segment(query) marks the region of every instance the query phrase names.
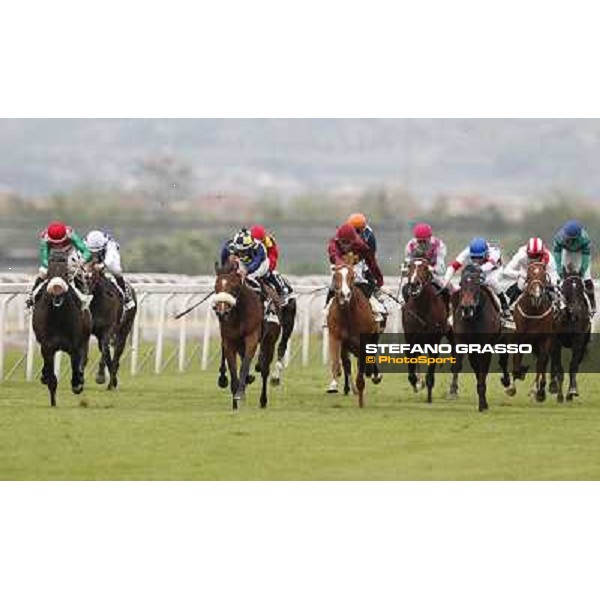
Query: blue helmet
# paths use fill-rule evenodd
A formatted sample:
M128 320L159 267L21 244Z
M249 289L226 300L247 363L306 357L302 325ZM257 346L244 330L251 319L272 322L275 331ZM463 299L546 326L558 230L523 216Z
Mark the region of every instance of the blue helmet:
M563 226L562 231L565 237L570 238L576 238L581 234L582 230L582 225L579 221L571 220L566 222Z
M480 259L485 258L488 254L489 249L488 244L486 240L482 238L474 238L471 242L469 248L469 254L472 259Z

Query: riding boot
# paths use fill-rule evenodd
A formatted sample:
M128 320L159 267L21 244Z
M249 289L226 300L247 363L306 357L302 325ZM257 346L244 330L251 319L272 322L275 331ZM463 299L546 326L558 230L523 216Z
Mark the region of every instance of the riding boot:
M124 308L126 311L131 309L135 307L135 302L132 296L131 289L126 283L122 275L114 275L115 280L121 291L123 295L124 299Z
M509 306L512 306L521 294L522 293L519 288L518 283L514 282L506 291L506 296L508 296L509 302Z
M502 317L505 319L509 319L512 317L510 308L505 292L501 292L497 295L500 301L502 312Z
M285 292L284 287L280 278L275 273L271 271L265 279L271 286L274 289L283 303L285 296Z
M596 303L594 289L594 285L592 280L585 280L584 284L586 293L590 304L592 316L594 316L596 309Z

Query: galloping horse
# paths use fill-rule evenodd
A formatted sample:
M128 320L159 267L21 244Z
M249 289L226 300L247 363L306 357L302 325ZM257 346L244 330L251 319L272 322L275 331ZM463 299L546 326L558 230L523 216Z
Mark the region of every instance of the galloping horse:
M360 335L369 335L375 342L378 338L380 330L375 319L368 300L364 294L355 283L353 266L349 264L344 264L333 267L332 284L334 295L327 319L329 334L329 346L331 365L332 381L330 385L330 391L337 390L337 379L341 374L341 363L344 367L345 383L345 393L349 392L350 364L350 353L358 357L358 369L355 385L358 395L358 404L361 409L364 405L365 367L360 356ZM366 375L372 378L373 383L378 384L382 379L375 365L366 365Z
M215 293L213 300L213 308L219 320L222 348L230 372L230 388L232 395L232 408L237 411L239 402L244 398L251 362L259 345L261 350L259 361L262 379L262 387L260 399L260 408L266 408L268 400L267 395L267 385L271 363L281 328L279 324L266 319L263 313L263 306L259 295L246 284L234 261L222 267L215 263L216 276ZM241 366L238 377L237 361L238 353L241 358Z
M105 384L105 371L107 367L109 374L109 390L117 389L118 383L118 372L121 358L127 338L133 326L137 310L137 305L124 313L124 301L121 294L114 283L106 277L104 271L99 272L93 266L88 275L89 287L93 297L90 307L92 318L92 334L96 336L101 355L95 380L99 384ZM131 289L132 296L135 301L135 291ZM111 343L114 348L111 356Z
M483 274L480 267L476 265L468 265L464 270L461 278L460 289L452 294L452 302L454 309L454 325L453 330L455 342L463 344L494 344L500 339L502 328L499 308L493 298L490 290L483 285ZM478 406L480 413L489 409L486 397L487 381L492 356L490 352L475 353L469 352L469 362L477 380ZM507 369L507 360L506 355L501 355L501 364L504 375L503 381L507 386L510 381ZM457 365L453 366L454 379L453 384L457 389L456 380L457 375L462 365L462 355L457 354Z
M402 308L402 321L406 342L411 345L439 344L444 336L448 336L451 341L452 336L448 323L448 310L445 301L432 282L432 268L426 259L416 259L410 263L406 284L403 291L405 298L405 303ZM427 395L427 402L432 403L432 392L435 382L435 372L436 364L428 365L426 377ZM408 379L414 391L418 391L417 364L408 364Z
M545 263L535 262L528 265L524 291L515 304L514 311L515 335L518 342L531 342L536 356L536 376L532 391L535 395L538 402L544 402L546 395L546 370L552 349L555 314L552 297L550 293L550 284ZM513 396L516 392L516 379L524 379L524 370L521 365L522 359L522 354L515 354L513 358L513 379L512 384L504 389L507 394Z
M564 402L563 390L564 370L562 366L561 352L563 347L571 349L571 358L569 368L569 387L566 398L569 402L579 395L577 387L577 374L591 337L591 315L583 281L579 273L574 272L570 264L560 289L566 306L557 319L551 363L552 380L549 389L551 393L556 393L558 402Z
M56 393L58 382L54 370L54 356L57 351L64 351L70 355L72 372L71 385L73 393L80 394L84 387L84 372L87 361L89 340L91 329L91 316L89 310L82 310L82 299L69 283L68 264L68 255L65 251L53 249L50 253L47 278L37 293L33 307L32 326L37 340L40 345L44 363L42 371L41 382L48 386L51 407L56 406Z

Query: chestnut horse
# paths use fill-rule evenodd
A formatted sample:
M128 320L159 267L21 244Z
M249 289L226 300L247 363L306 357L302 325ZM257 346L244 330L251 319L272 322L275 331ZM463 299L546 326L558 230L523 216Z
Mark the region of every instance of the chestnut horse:
M358 404L361 409L364 405L365 371L375 384L380 383L381 377L375 365L364 365L360 355L360 335L367 335L372 336L369 341L377 341L380 330L374 316L368 300L356 284L353 266L349 264L341 264L332 268L332 283L331 288L334 294L327 318L332 379L330 391L334 383L337 389L337 379L341 374L341 363L343 364L346 381L345 391L348 392L348 380L350 376L350 353L358 358L357 373L355 385L358 395Z
M260 399L260 408L266 408L268 402L267 389L270 368L280 331L280 325L265 318L262 302L258 294L247 285L235 262L230 262L222 267L215 263L216 276L215 291L213 298L213 308L219 321L223 352L229 368L233 410L237 410L239 402L244 398L251 362L260 344L260 369L262 380L262 387ZM241 367L238 376L237 361L238 353L241 358Z
M452 296L452 304L454 309L453 330L455 343L466 344L496 344L501 337L502 329L499 307L493 298L492 293L484 284L484 277L480 267L476 265L468 265L463 272L460 284L460 290L454 292ZM487 395L487 376L489 372L492 356L491 352L476 353L471 351L468 355L469 362L477 380L478 407L480 412L488 410ZM508 385L510 381L507 368L508 359L507 355L500 355L500 362L503 372L503 384ZM453 368L454 379L452 384L456 387L457 375L462 365L462 354L457 354L457 364Z
M570 264L562 284L561 291L565 304L565 308L558 317L556 324L556 330L552 354L552 379L549 389L550 393L556 393L558 402L564 402L563 389L564 371L562 365L561 353L563 348L571 349L571 358L569 366L569 387L566 397L568 402L579 395L577 384L577 376L580 365L585 355L591 336L591 315L583 281L579 273L573 271Z
M404 335L409 345L439 344L444 336L448 336L451 342L452 336L448 323L448 308L444 299L433 284L433 270L428 261L424 259L416 259L410 263L406 284L403 290L405 302L402 308L402 322ZM432 403L432 391L435 384L435 372L436 364L428 365L425 381L427 389L427 402ZM418 391L417 364L408 364L408 379L414 391Z
M513 313L514 317L516 341L520 343L532 343L536 357L536 377L531 392L539 403L546 399L546 372L552 349L555 315L553 299L551 295L550 284L545 263L535 262L528 265L524 291L515 303ZM514 354L513 362L512 384L504 389L507 394L513 396L516 392L516 380L524 378L525 369L521 367L522 359L522 354Z

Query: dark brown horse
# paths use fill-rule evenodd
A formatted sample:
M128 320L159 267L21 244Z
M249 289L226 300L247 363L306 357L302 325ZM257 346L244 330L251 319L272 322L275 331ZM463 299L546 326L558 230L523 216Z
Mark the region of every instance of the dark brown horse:
M84 387L84 372L87 361L89 340L91 329L91 316L89 310L83 309L81 297L69 282L68 265L68 256L64 251L52 250L49 259L47 278L38 292L34 302L32 320L33 331L40 346L44 364L40 381L48 387L51 406L56 406L56 393L58 382L54 369L54 358L57 351L64 351L70 355L72 372L71 387L74 394L80 394Z
M563 347L571 350L571 358L569 366L569 387L566 397L568 402L579 395L577 384L577 375L591 337L591 318L590 307L586 296L584 283L579 273L574 272L570 265L561 287L561 291L565 304L565 308L558 317L556 324L551 364L552 379L549 389L550 393L556 393L558 402L564 402L563 388L564 374L561 355Z
M346 394L349 390L348 381L350 377L351 354L358 358L357 375L355 385L358 395L358 404L361 409L364 405L365 373L376 384L380 383L381 377L375 365L364 365L360 355L360 335L368 335L372 341L377 341L380 331L367 298L355 283L353 266L349 264L342 264L333 268L332 283L331 287L334 293L333 300L328 313L327 322L329 333L329 347L332 379L330 390L334 387L337 392L337 379L341 374L341 366L344 367Z
M555 315L553 298L545 263L537 262L529 264L527 272L524 291L515 303L513 312L515 325L514 340L519 343L530 343L533 347L536 358L536 377L531 392L540 403L546 399L546 372L552 349ZM521 365L523 356L515 353L513 360L512 384L504 389L507 394L513 396L516 392L516 380L524 378L524 370Z
M135 307L124 312L124 300L115 283L107 277L104 270L98 271L93 264L88 274L89 289L93 296L90 306L92 317L92 334L97 338L100 356L95 382L103 385L106 380L105 371L108 370L109 376L108 390L115 390L118 385L118 372L123 351L134 322L137 310L137 302ZM135 301L135 291L131 289L132 296ZM114 349L111 354L111 344Z
M476 265L468 265L464 270L461 278L460 289L452 295L452 303L454 310L453 326L454 340L455 344L477 344L481 346L497 343L501 337L502 328L499 307L493 298L492 293L484 284L484 278L480 267ZM476 377L477 384L478 406L480 413L489 409L487 401L487 378L490 368L492 354L488 352L477 353L469 352L468 356L470 365ZM504 375L503 381L509 380L507 369L507 355L501 355L501 364ZM453 369L455 379L462 366L462 354L457 354L457 364Z
M261 297L247 285L235 262L230 262L222 267L215 263L216 276L215 291L213 298L213 308L219 321L223 352L229 369L233 409L237 411L239 402L244 399L252 359L260 344L260 369L262 380L260 403L261 408L266 408L268 402L267 387L271 363L281 328L279 324L265 318ZM241 359L241 367L238 375L237 362L238 354Z
M445 300L433 284L433 271L427 260L421 259L415 259L409 266L406 285L403 290L405 302L402 308L402 322L404 335L409 345L439 344L444 336L448 336L451 343L452 336L448 323L448 308ZM435 384L435 363L428 366L425 382L427 389L427 402L432 403L432 391ZM414 391L418 391L417 364L408 364L408 379Z

